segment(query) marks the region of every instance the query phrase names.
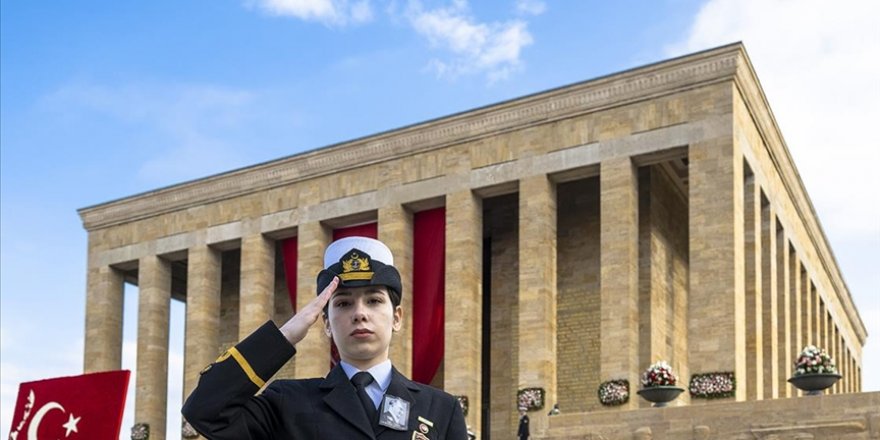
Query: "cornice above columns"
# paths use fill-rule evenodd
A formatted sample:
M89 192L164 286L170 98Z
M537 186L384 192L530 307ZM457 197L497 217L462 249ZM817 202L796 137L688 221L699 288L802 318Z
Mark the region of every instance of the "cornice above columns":
M304 180L403 157L503 132L648 99L721 81L732 80L746 56L743 46L737 43L686 56L629 70L481 108L322 148L308 152L80 209L79 213L86 229L90 231L229 198L277 187Z

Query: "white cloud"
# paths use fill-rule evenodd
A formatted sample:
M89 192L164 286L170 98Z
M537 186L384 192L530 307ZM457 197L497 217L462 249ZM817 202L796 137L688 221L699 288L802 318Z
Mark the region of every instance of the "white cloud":
M880 132L876 128L880 113L880 36L876 26L880 3L874 0L843 0L831 3L817 0L710 0L700 9L685 39L667 49L670 57L737 41L743 41L809 195L839 261L860 262L866 266L877 261L876 248L864 243L880 243L880 174L875 169L880 160ZM851 264L849 275L859 276L849 281L853 296L860 305L860 313L870 336L863 350L863 371L873 371L880 367L879 345L880 299L876 294L876 278L873 269L862 270L858 264ZM865 373L865 390L880 390L880 381Z
M363 23L371 21L373 17L371 5L369 0L350 1L346 0L253 0L248 3L274 15L292 17L308 21L317 21L329 25L335 25L340 26Z
M515 7L517 12L524 15L539 15L545 12L546 8L546 4L542 1L538 0L517 0Z
M448 52L452 58L447 60L433 59L429 65L439 76L453 78L462 74L485 73L490 82L507 78L509 74L521 67L520 52L526 46L532 44L533 39L527 28L527 22L520 20L486 23L477 21L470 13L465 0L455 0L451 6L427 10L417 1L410 3L408 15L411 24L416 31L428 40L432 47Z
M831 4L817 0L790 1L782 0L712 0L705 4L698 14L686 39L668 49L670 56L743 40L797 166L826 230L841 234L841 238L880 234L880 207L876 189L880 187L880 173L874 172L875 163L880 162L880 133L874 127L880 118L880 36L876 29L876 17L880 16L880 1L845 0Z

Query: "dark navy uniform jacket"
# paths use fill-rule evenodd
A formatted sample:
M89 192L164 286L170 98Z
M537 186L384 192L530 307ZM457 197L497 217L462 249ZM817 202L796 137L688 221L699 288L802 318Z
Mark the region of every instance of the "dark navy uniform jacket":
M468 438L462 410L456 399L443 391L411 381L392 368L392 379L386 393L410 402L407 430L399 431L379 425L375 431L358 399L355 389L340 366L332 369L326 378L273 381L260 395L255 395L264 385L264 380L270 378L295 354L295 350L271 320L221 356L218 360L203 371L198 384L183 406L182 415L200 434L209 439L250 440L264 439L327 440L371 439L376 440L419 440L432 439L464 440Z

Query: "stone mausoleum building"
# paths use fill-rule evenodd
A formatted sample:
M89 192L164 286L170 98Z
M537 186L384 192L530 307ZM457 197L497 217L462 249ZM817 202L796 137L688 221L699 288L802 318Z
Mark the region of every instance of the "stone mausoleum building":
M166 426L169 302L186 302L184 393L193 389L204 366L269 318L281 323L313 297L324 248L333 238L356 232L377 236L391 247L403 277L407 330L393 341L392 361L403 373L468 399L467 422L480 439L512 439L517 435L517 390L542 388L546 406L530 413L532 438L681 438L879 438L880 393L861 393L862 351L867 333L743 46L733 44L205 178L81 209L80 215L89 236L84 370L88 372L121 368L124 282L139 286L135 422L150 425L151 439L164 439ZM690 377L704 373L732 372L736 385L734 396L716 400L697 399L685 392L667 408L652 408L636 395L642 370L657 360L667 360L686 389ZM843 376L823 397L804 397L788 383L794 358L808 343L823 347L834 357ZM278 377L323 377L331 361L330 342L313 330ZM605 407L596 396L600 383L614 379L629 380L631 397L625 405ZM432 264L419 263L425 251L435 256ZM547 415L555 403L561 414ZM418 231L433 228L433 236Z

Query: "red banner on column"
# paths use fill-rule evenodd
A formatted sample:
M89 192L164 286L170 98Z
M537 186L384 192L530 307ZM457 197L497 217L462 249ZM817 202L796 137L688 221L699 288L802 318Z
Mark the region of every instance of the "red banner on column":
M445 292L445 207L415 213L413 220L413 321L413 360L412 377L414 381L426 384L431 383L444 356Z
M296 236L282 241L281 243L282 263L284 270L287 289L293 312L295 313L297 309L297 278L298 240Z
M125 401L130 374L129 370L120 370L22 383L19 388L9 440L60 439L104 440L119 438Z
M333 242L342 238L354 236L359 236L377 239L378 235L378 223L374 222L359 225L340 228L333 230Z

